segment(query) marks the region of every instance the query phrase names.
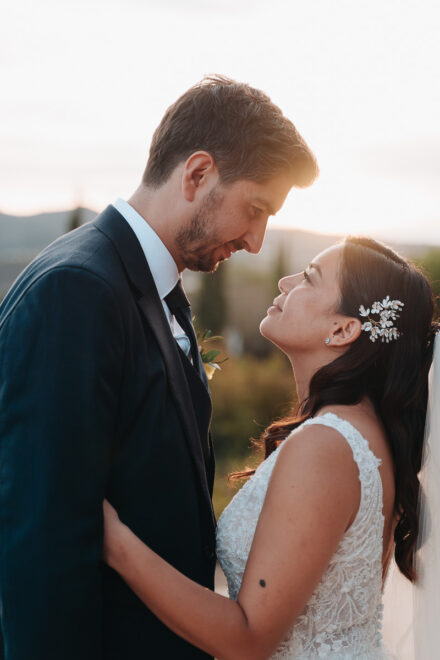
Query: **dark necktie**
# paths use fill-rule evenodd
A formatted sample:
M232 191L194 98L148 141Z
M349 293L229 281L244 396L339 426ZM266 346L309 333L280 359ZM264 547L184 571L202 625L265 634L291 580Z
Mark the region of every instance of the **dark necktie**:
M182 286L180 278L173 290L165 297L165 301L169 307L170 311L175 317L177 321L186 334L190 341L191 349L191 354L194 367L199 374L199 354L196 336L194 330L192 323L190 304L186 296Z

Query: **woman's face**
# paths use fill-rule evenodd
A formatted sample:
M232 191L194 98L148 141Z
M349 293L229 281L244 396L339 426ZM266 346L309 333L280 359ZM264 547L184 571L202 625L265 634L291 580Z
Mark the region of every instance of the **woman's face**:
M337 313L340 298L339 279L339 265L343 250L343 245L336 245L319 254L307 267L303 272L282 278L279 282L280 295L275 300L260 325L260 333L287 353L308 351L312 352L319 348L325 348L325 341L341 319L341 315Z

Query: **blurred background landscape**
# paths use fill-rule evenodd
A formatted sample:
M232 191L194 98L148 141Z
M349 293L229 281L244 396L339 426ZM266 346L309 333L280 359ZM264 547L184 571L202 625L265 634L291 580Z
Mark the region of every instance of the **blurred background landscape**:
M0 72L2 99L0 106L0 299L28 261L55 238L89 220L118 197L129 198L141 179L153 133L170 103L207 73L221 73L264 90L296 126L316 155L321 176L309 190L293 190L277 217L271 219L261 255L236 254L213 275L184 274L184 280L200 330L208 328L224 337L222 348L228 359L211 382L214 407L213 429L218 463L215 497L217 515L233 493L224 476L250 462L250 437L257 437L270 421L288 411L296 400L288 361L259 336L258 326L276 292L276 283L283 274L302 270L311 258L345 234L366 234L382 240L423 264L438 290L440 268L440 4L434 0L371 0L367 2L312 0L122 0L3 0L0 27Z
M259 324L277 292L277 282L283 275L300 271L321 251L341 238L337 235L316 233L292 229L269 229L259 256L240 251L211 274L203 274L186 271L183 276L186 290L191 300L196 326L201 331L208 329L223 336L223 341L208 343L207 348L222 348L220 359L228 357L210 383L214 409L212 426L217 462L214 503L218 516L241 483L228 484L227 475L232 471L255 465L262 457L253 450L251 438L258 438L266 426L274 419L288 413L297 402L290 366L285 356L259 334ZM64 233L73 230L94 218L97 213L85 207L61 212L44 213L33 216L15 216L0 214L0 301L21 270L48 244ZM392 242L391 246L419 263L431 278L437 296L440 292L440 246Z

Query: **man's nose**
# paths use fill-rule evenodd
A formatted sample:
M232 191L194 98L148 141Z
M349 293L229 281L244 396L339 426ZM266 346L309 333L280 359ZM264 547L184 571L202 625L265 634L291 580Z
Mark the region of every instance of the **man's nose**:
M251 228L253 229L248 230L244 238L246 245L245 249L249 252L253 254L258 254L260 251L264 240L268 219L265 219L259 223Z

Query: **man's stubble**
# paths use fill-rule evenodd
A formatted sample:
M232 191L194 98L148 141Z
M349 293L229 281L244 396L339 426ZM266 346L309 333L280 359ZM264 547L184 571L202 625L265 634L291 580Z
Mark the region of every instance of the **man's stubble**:
M181 229L176 235L175 242L178 249L180 258L185 267L193 271L211 272L215 271L219 263L214 256L214 252L221 244L215 228L215 218L220 211L224 200L224 195L216 186L210 191L202 202L199 208L191 218L187 226Z

